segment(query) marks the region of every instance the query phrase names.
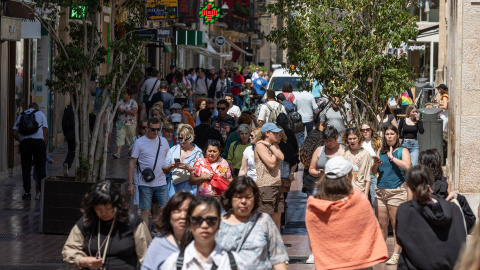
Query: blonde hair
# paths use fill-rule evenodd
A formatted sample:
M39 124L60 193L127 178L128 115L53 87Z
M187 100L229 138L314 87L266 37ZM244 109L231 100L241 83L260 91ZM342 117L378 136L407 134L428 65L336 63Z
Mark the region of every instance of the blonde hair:
M160 119L164 124L165 122L166 116L163 109L163 104L160 100L159 102L155 103L150 110L150 116L152 116L154 111L158 112L159 115L160 113L161 119Z
M380 147L380 139L378 134L372 122L365 121L361 123L360 127L362 127L364 125L368 125L371 130L371 142L370 140L371 146L375 152L375 153L378 152L378 151ZM362 136L363 138L363 133Z
M179 124L178 128L177 129L177 134L178 138L181 134L185 138L189 137L190 138L188 141L189 143L193 142L194 138L194 131L193 127L188 124Z
M257 140L261 139L262 135L261 130L261 128L255 128L251 130L251 134L252 132L254 136L256 140Z
M350 129L346 129L342 136L342 140L345 145L349 148L348 143L348 137L349 135L353 135L357 136L359 145L361 148L364 138L360 131L360 129L356 128L348 128Z
M410 114L412 110L416 109L416 106L413 104L410 105L409 104L406 110L406 118L410 117Z
M467 243L461 251L456 264L454 268L456 270L476 270L480 268L480 223L477 223L473 230L473 236L470 241L467 241Z

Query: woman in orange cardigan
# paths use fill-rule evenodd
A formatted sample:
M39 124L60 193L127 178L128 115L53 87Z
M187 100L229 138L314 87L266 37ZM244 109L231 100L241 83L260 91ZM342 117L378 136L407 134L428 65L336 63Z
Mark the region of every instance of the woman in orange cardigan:
M316 269L356 269L367 268L385 261L388 254L387 247L377 220L372 210L368 199L360 189L353 188L352 183L353 175L352 170L358 172L358 168L343 157L336 157L329 159L325 166L325 173L318 185L319 193L308 198L306 215L305 219L315 263Z

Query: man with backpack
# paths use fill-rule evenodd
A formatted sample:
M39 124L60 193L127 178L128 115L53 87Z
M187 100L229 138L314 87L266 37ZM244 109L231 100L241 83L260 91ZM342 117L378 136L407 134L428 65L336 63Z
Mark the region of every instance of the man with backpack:
M313 131L313 123L315 110L317 109L317 105L314 98L313 94L307 91L301 91L296 93L294 103L298 109L298 112L301 116L303 123L305 127L306 131L304 130L299 133L299 143L301 147L305 139L309 132Z
M208 94L208 90L212 82L212 81L208 79L205 75L205 70L202 68L200 68L196 79L193 86L194 100L197 98L204 97L206 98Z
M261 126L266 123L273 122L271 123L276 123L276 119L278 115L282 112L286 114L286 111L284 106L276 101L275 96L275 90L270 89L266 91L267 99L267 103L266 103L261 106L258 118L258 124Z
M20 142L20 147L23 182L23 187L25 192L21 199L26 200L31 200L31 179L30 175L32 166L32 159L38 174L38 179L44 179L46 175L45 167L46 163L46 146L48 143L48 123L45 114L37 109L39 108L37 103L31 103L28 109L19 115L13 127L13 137ZM40 194L40 186L37 182L36 190L37 194Z

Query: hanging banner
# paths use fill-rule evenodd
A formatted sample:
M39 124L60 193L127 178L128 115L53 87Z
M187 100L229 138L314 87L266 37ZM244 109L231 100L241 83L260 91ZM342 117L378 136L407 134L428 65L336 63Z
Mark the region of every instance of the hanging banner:
M147 20L165 20L167 17L168 13L168 9L172 9L174 14L171 18L171 19L175 19L178 12L177 0L147 0L146 9L148 16L147 15Z

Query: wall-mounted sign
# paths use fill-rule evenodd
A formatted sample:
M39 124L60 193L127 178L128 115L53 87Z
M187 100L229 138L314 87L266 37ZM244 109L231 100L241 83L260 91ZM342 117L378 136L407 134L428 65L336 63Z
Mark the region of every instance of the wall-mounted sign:
M174 15L169 18L174 19L175 19L178 12L177 0L147 0L146 9L148 16L147 15L147 20L163 20L167 18L168 13L168 9L171 9Z
M172 28L168 27L161 27L163 28L159 28L157 29L158 37L159 38L171 38L172 36Z
M199 16L204 18L204 22L207 23L213 23L215 22L215 18L218 18L220 15L220 10L219 8L215 8L215 4L212 2L204 2L204 7L200 8Z
M21 19L19 18L14 18L5 16L1 16L0 19L0 25L1 29L0 36L0 40L5 41L19 41L21 38Z
M225 45L226 41L226 40L223 36L219 36L215 39L215 43L216 45L221 47L221 46Z
M88 7L84 6L81 5L77 7L76 6L72 6L70 7L69 18L72 19L79 19L79 20L84 18L86 14L86 8Z

